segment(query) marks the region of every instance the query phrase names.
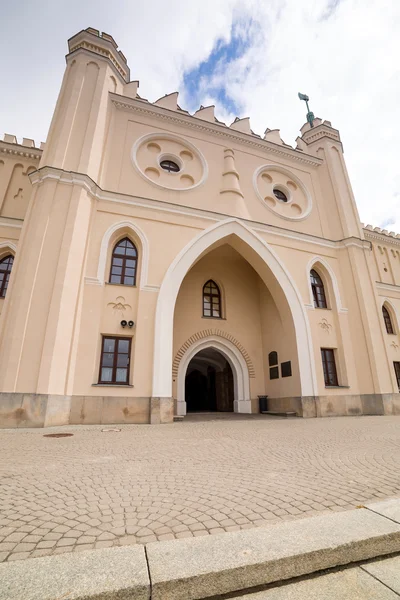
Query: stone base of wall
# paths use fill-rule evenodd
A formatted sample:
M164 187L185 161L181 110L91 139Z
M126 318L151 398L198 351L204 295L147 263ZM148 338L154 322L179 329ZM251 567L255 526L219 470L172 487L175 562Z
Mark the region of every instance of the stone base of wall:
M395 394L378 394L356 395L319 396L301 397L275 398L268 398L268 410L279 412L296 412L297 416L305 418L339 416L382 415L400 415L400 393Z
M173 400L169 398L148 398L97 396L74 396L4 393L0 393L0 428L46 427L73 424L150 424L169 423L173 422Z

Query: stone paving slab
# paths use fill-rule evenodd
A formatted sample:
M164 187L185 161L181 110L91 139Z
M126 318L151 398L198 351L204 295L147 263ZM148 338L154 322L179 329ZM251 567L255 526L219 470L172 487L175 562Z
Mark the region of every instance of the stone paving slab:
M398 523L400 523L400 502L396 499L390 499L377 503L370 503L366 504L366 508Z
M11 561L85 550L204 536L268 526L274 523L307 517L311 515L344 511L382 499L400 495L400 416L317 419L278 419L255 415L217 415L215 419L196 416L195 420L168 425L66 426L60 428L0 430L0 561ZM44 438L44 434L57 432L74 434L66 438Z
M377 579L400 596L400 557L396 557L365 564L362 568L368 573Z
M322 570L400 551L400 529L399 525L366 509L361 509L339 514L323 515L302 520L277 524L269 527L233 533L213 538L188 539L178 543L174 541L159 544L151 543L145 546L152 585L152 600L195 600L246 589L292 578Z
M0 566L0 600L137 600L150 600L150 583L143 545L123 548L117 548L40 558L22 562L4 563Z
M354 568L343 571L337 573L333 573L302 581L297 582L252 594L241 595L230 600L399 600L399 596L359 568Z

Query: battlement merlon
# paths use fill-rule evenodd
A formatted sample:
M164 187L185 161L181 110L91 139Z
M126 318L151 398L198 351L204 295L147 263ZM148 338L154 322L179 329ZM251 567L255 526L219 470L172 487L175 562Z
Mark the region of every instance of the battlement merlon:
M34 140L29 138L23 138L21 144L15 135L5 133L2 141L0 138L0 153L16 155L27 158L36 159L40 160L42 154L45 146L44 142L40 142L40 147L36 147Z
M80 49L92 53L96 54L110 61L114 69L124 84L130 83L130 70L128 66L126 57L118 48L117 44L111 35L89 27L76 34L68 40L69 56Z

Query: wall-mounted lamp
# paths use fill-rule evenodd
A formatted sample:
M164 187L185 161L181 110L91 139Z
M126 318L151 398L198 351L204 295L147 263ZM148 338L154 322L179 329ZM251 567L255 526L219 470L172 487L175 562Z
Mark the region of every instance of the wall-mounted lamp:
M134 321L131 320L127 322L126 320L122 320L120 323L123 328L125 328L128 324L129 328L132 328L134 325Z

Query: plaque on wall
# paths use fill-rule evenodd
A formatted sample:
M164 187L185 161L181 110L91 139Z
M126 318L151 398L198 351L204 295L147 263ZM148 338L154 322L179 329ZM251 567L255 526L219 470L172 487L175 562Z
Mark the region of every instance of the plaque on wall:
M279 377L279 367L277 366L270 368L270 379L278 379Z
M281 376L284 377L288 377L292 376L292 374L291 361L289 361L281 363Z

